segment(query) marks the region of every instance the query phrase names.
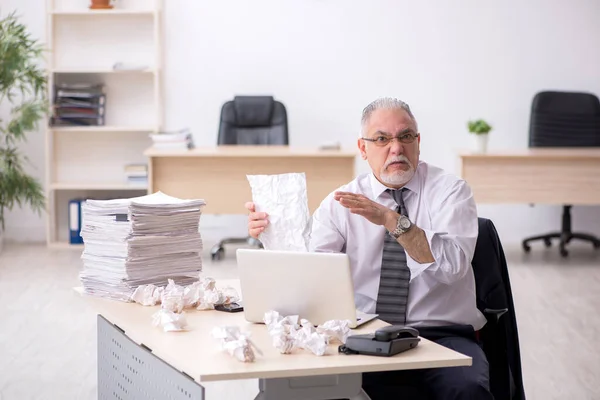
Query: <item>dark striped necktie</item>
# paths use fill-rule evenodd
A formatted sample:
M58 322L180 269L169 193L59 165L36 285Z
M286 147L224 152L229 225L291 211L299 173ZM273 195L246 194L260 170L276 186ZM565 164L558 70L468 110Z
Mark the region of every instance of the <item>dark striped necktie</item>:
M410 271L407 265L407 257L403 247L386 231L383 248L380 282L378 296L376 306L376 313L379 314L378 318L391 324L396 324L403 325L406 321L407 305L410 275ZM396 209L397 212L408 217L408 213L404 204L403 197L403 192L408 189L404 189L397 190L386 190L392 195L398 206Z

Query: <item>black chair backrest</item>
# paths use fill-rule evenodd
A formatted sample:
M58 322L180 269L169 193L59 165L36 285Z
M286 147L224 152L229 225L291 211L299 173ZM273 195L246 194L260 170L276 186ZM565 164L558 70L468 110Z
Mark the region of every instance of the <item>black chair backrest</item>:
M285 106L271 96L236 96L234 100L226 102L222 107L219 128L218 141L219 145L289 145L287 114Z
M482 345L490 366L490 378L491 390L496 398L521 400L525 399L522 375L517 325L507 265L503 249L497 232L491 220L479 217L478 221L479 233L472 263L476 284L477 307L486 317L488 322L481 332Z
M532 103L530 120L529 147L595 147L600 146L600 101L597 96L590 93L551 91L544 91L535 95Z

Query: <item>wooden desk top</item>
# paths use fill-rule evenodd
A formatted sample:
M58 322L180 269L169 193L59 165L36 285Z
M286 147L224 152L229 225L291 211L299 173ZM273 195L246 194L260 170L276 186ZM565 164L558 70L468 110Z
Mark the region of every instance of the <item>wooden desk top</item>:
M242 379L295 377L334 374L457 366L471 366L471 358L422 338L419 344L416 348L392 357L363 356L339 354L337 350L339 343L331 344L324 356L317 356L306 350L298 350L291 354L283 355L273 346L265 325L246 323L243 313L228 313L216 311L185 311L189 330L184 332L163 332L162 328L152 326L152 316L160 307L145 307L135 303L126 303L88 296L83 297L96 308L98 313L121 328L129 338L138 344L142 343L151 349L154 354L175 368L184 372L199 382ZM264 355L256 354L256 360L251 363L240 362L221 349L218 341L210 335L213 326L238 325L245 331L251 331L251 339ZM378 320L374 320L353 331L353 334L368 333L388 324ZM239 288L239 281L218 281L218 286L230 285Z
M300 148L292 146L249 146L231 145L229 146L199 147L187 150L175 149L159 149L152 147L148 148L144 153L145 156L152 157L258 157L262 158L271 157L325 157L329 158L336 157L353 158L358 155L358 151L338 150L323 150L316 148Z
M481 153L477 153L466 151L460 153L460 157L473 159L484 158L527 158L540 159L557 158L562 159L577 158L575 159L590 158L596 159L600 158L600 147L596 148L530 148L524 149L506 150L495 152Z

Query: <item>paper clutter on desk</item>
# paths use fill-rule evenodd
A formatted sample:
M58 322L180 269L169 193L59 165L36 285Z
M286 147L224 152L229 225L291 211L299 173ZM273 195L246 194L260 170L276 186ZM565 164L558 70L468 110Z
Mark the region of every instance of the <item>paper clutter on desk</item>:
M292 353L294 349L305 349L310 351L314 354L320 356L325 354L328 344L336 341L345 342L350 333L349 321L335 320L330 320L315 328L311 322L303 318L298 326L298 315L282 317L277 311L272 310L265 313L264 320L272 340L273 346L277 348L282 354L288 354Z
M215 286L215 279L205 277L189 285L183 286L175 284L173 280L169 279L166 287L158 287L152 284L146 285L141 285L134 291L129 300L145 306L153 306L159 304L163 307L179 314L183 309L196 307L199 310L205 310L214 309L215 305L235 303L239 301L240 297L236 290L231 287L225 287L219 290Z
M288 173L275 175L246 175L251 187L253 201L257 212L267 212L269 223L264 231L260 234L259 239L266 250L308 251L310 230L310 214L308 205L305 173Z
M153 325L162 327L165 332L185 330L187 325L183 310L195 307L198 310L205 310L214 309L215 305L228 304L239 301L239 295L233 287L226 287L218 290L215 285L215 280L211 278L203 278L187 286L182 286L169 279L167 285L163 288L151 284L138 286L129 300L145 306L161 305L161 309L153 315Z
M220 340L222 349L228 352L233 357L242 362L253 362L255 359L254 349L258 354L262 355L262 352L251 342L249 333L242 333L240 328L236 326L225 326L221 327L215 327L211 333L213 337Z

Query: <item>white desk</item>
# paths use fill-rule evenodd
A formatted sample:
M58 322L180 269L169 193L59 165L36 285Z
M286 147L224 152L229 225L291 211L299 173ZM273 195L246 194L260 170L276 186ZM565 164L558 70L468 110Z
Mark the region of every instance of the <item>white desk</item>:
M152 398L155 392L172 399L204 399L204 391L201 382L257 378L261 391L257 399L313 399L336 398L368 399L361 389L363 372L459 366L471 366L471 358L422 338L416 348L392 357L381 357L338 354L338 344L330 344L326 355L318 357L306 350L283 356L272 346L271 339L264 325L246 323L242 312L233 314L216 311L186 311L189 332L165 332L160 328L152 326L152 315L158 308L85 296L85 300L91 302L98 312L98 348L99 398L122 399ZM236 325L251 332L253 341L262 352L253 363L242 363L220 349L218 341L210 336L211 328L223 325ZM387 324L376 319L352 333L369 333ZM236 281L224 281L220 283L235 286Z

